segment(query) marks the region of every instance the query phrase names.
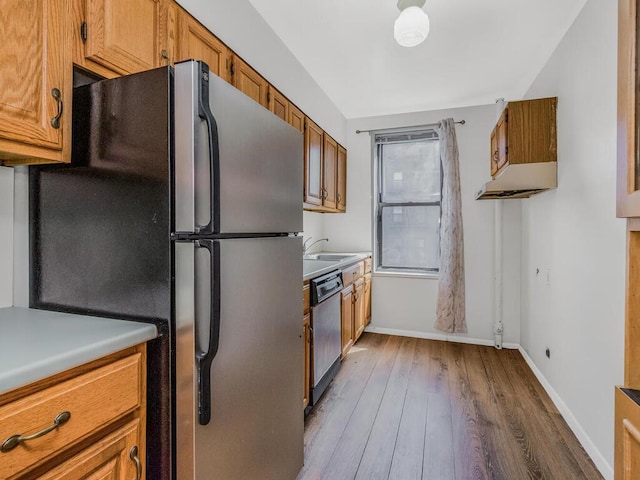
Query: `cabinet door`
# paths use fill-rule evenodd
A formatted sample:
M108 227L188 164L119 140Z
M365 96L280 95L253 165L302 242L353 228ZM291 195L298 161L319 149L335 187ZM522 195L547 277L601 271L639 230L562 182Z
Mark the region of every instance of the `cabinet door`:
M358 339L363 332L365 327L364 295L364 282L363 278L359 278L354 284L353 310L354 324L354 342Z
M269 83L238 56L233 56L231 68L232 83L235 87L266 108L268 107L267 96Z
M230 81L229 64L229 59L230 53L228 48L216 37L185 11L180 9L179 13L178 28L178 45L176 61L191 59L204 61L209 67L210 71L227 81Z
M617 387L615 391L615 429L614 478L618 480L636 479L640 478L640 403L640 396L637 390L631 391Z
M288 123L301 132L304 132L304 116L303 112L296 107L296 106L291 103L289 103Z
M310 349L311 345L310 324L310 313L303 316L303 331L304 353L304 372L303 395L303 409L309 405L309 400L311 381L311 356Z
M341 331L342 345L341 358L344 358L353 344L354 335L353 312L353 290L352 286L350 286L341 292Z
M269 110L284 121L288 122L289 114L289 103L286 97L283 95L276 89L273 86L269 85L268 94L268 106Z
M71 87L71 59L69 52L67 22L71 10L66 0L7 0L2 2L2 14L0 18L0 29L3 33L3 44L0 50L0 142L0 160L10 164L31 162L35 158L47 161L63 161L63 133L68 144L70 137Z
M337 192L336 196L337 204L337 210L341 213L346 211L347 171L347 153L345 148L338 144L337 171Z
M371 273L367 273L364 277L364 294L363 292L364 298L364 314L365 326L369 324L371 320L371 291L372 277Z
M337 200L336 196L337 192L338 148L337 142L324 132L323 171L323 187L322 194L324 207L329 210L336 210L337 206Z
M617 217L640 217L640 145L637 133L640 126L640 109L636 108L639 100L640 86L637 68L639 54L638 45L637 10L637 0L619 0L618 33L618 69L617 144Z
M309 118L305 116L305 126L304 139L305 143L304 160L304 202L313 206L322 206L323 194L322 196L323 174L323 130L319 127Z
M140 464L140 471L144 473L144 443L140 442L143 434L140 426L140 422L136 419L115 432L100 440L62 464L38 478L42 480L127 480L143 477L137 475L137 467L136 462L133 458L134 454Z
M508 107L503 110L503 111L501 116L496 125L496 141L498 154L496 168L496 173L500 171L508 162L508 114Z
M498 170L499 157L498 140L498 130L496 125L493 130L490 137L491 151L490 156L491 154L491 176L495 178Z
M166 0L86 0L85 8L86 16L86 31L85 58L90 60L121 74L127 74L146 70L160 66L166 53L165 46L166 40L160 32L161 17L166 14Z

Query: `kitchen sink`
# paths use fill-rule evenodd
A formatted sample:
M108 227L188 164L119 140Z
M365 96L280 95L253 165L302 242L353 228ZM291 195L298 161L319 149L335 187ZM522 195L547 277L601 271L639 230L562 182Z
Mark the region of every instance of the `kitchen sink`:
M357 255L351 254L341 254L324 253L320 254L312 254L303 256L304 260L309 260L330 261L340 261L348 259L357 257Z

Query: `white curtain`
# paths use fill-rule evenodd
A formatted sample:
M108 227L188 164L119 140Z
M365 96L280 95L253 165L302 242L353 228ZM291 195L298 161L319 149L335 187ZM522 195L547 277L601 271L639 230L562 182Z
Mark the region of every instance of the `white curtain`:
M465 287L463 234L458 149L454 122L452 117L441 121L439 130L441 159L443 179L442 188L440 238L440 258L439 281L435 328L441 331L449 333L467 333L465 314Z

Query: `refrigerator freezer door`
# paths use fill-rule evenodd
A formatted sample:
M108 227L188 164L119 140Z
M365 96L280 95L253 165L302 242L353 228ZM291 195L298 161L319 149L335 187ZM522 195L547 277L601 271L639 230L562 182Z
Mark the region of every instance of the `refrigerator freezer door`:
M212 360L210 376L210 417L208 424L201 425L198 416L198 404L194 408L193 427L195 431L195 480L205 480L246 478L282 480L295 480L303 461L303 413L300 407L303 377L302 308L300 300L302 269L300 254L301 241L300 237L270 237L214 240L210 241L216 248L195 247L195 313L193 366L197 366L196 358L210 348L211 292L218 289L212 282L219 276L219 342L216 355ZM192 381L194 398L201 397L196 372L177 378L177 385ZM219 257L212 263L210 254L217 251ZM212 265L220 270L212 275L210 270Z
M215 120L216 153L219 157L217 181L213 181L214 188L213 203L211 193L212 176L207 122L199 119L196 130L196 225L203 226L209 224L216 211L220 219L210 232L200 232L206 234L258 234L302 231L302 221L303 137L301 133L215 75L209 75L208 80L210 109Z

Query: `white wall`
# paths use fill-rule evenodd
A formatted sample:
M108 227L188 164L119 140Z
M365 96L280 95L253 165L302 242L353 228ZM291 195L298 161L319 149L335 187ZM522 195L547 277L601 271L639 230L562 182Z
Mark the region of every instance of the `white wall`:
M493 340L493 279L494 203L490 201L475 201L475 192L490 178L489 161L489 137L495 121L495 105L347 120L348 171L347 178L347 213L340 215L324 215L324 233L332 242L326 249L337 251L353 251L372 250L372 219L371 140L368 134L356 134L354 130L379 129L433 123L447 117L466 121L465 125L456 125L460 157L464 229L468 335L463 336L488 342ZM437 287L437 279L404 278L374 275L373 282L372 327L404 331L427 336L441 335L434 328ZM504 209L506 238L511 240L505 254L505 342L519 343L520 201L516 200Z
M13 206L14 202L13 197L14 191L13 184L14 180L13 169L6 167L0 167L0 307L12 306L13 284L13 223L14 219Z
M527 93L527 98L558 96L558 188L523 202L522 321L521 344L575 418L583 432L582 440L589 451L591 441L596 449L589 452L604 473L610 478L613 461L614 385L623 381L625 245L625 221L615 218L617 3L610 0L589 0L575 22ZM550 360L545 357L545 347L551 350Z

